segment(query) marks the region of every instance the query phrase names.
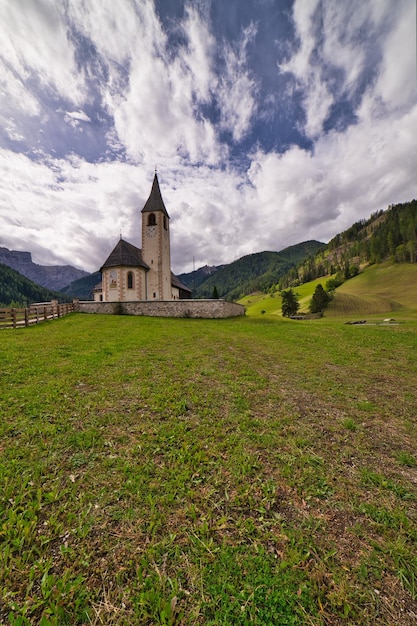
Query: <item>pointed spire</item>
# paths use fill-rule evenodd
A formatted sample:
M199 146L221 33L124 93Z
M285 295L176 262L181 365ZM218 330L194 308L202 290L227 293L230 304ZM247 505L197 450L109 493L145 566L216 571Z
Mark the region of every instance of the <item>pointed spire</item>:
M159 183L156 171L155 172L151 192L148 199L145 204L142 210L142 213L147 212L163 212L169 219L169 216L165 207L160 190Z

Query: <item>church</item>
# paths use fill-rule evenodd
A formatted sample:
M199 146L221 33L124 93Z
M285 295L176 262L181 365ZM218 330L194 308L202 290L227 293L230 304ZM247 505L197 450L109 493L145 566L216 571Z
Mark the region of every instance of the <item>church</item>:
M94 301L106 302L168 301L191 298L191 291L171 272L169 216L161 195L158 178L155 171L151 192L141 212L142 218L142 250L121 238L100 269L102 276L102 282L94 290Z

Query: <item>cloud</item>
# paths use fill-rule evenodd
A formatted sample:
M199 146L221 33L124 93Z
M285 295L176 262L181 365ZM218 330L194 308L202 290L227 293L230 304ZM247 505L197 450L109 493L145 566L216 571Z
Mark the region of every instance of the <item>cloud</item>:
M65 116L70 119L76 121L91 122L91 120L83 111L79 110L80 111L73 111L71 112L67 111L65 112Z
M249 132L253 118L258 108L256 98L258 89L256 81L248 70L248 57L247 48L253 41L256 35L256 26L251 23L243 32L235 48L225 43L223 52L224 62L224 71L221 75L219 82L217 95L220 109L220 127L224 130L230 132L234 141L238 142Z
M386 107L398 106L400 102L409 103L415 93L415 83L409 80L415 69L415 55L410 54L410 49L403 45L405 41L413 42L415 32L415 4L409 0L399 0L394 9L392 4L383 0L377 3L354 0L348 3L338 3L303 0L296 0L293 11L293 20L298 42L296 49L290 58L280 65L280 70L293 75L301 92L305 115L303 130L309 138L317 139L323 131L334 106L342 101L350 101L352 112L350 123L354 123L354 112L363 99L369 104L369 97L373 102L372 116L376 113L382 102Z
M409 105L416 102L416 3L403 1L397 4L394 26L387 36L385 44L381 70L375 88L376 94L380 96L390 109ZM410 79L414 74L414 80Z
M264 2L231 3L224 15L221 1L169 3L138 0L116 3L112 0L73 0L69 3L16 1L0 4L0 168L0 245L32 251L36 263L69 263L93 271L99 268L121 235L140 246L140 211L149 194L155 165L171 221L173 270L179 272L205 264L218 265L261 250L277 250L310 238L325 241L373 211L416 196L414 164L417 159L414 137L417 112L415 92L415 4L410 0L337 2L313 0L295 0L291 14L273 2L274 26L264 23L269 14ZM264 56L268 71L259 68Z
M308 137L315 138L320 134L333 102L333 97L328 88L324 79L322 66L320 62L317 37L318 37L317 21L321 16L321 6L318 0L296 0L293 11L293 18L298 40L298 50L290 59L280 65L280 71L290 73L295 77L300 89L304 92L303 101L305 113L304 131Z
M389 204L411 200L415 196L414 169L417 153L414 138L408 131L417 121L417 106L407 114L392 121L388 126L384 120L370 124L363 122L351 127L342 135L335 131L330 132L318 140L313 154L295 147L281 155L259 153L253 161L249 173L255 191L259 215L262 221L270 220L268 239L264 238L262 244L275 250L274 239L278 236L280 242L290 244L305 239L313 238L326 241L358 220L381 208L386 208Z
M140 242L139 212L147 198L138 196L138 186L141 182L141 177L134 166L118 162L102 164L91 164L75 156L67 159L48 159L36 163L27 157L3 151L0 156L0 163L3 174L0 180L0 196L8 207L8 212L0 211L0 233L8 232L8 238L2 245L11 241L15 248L19 239L31 242L31 251L38 250L37 263L47 263L49 252L62 263L69 263L94 271L111 250L112 243L121 233L138 246ZM17 220L11 221L9 215L19 216ZM143 180L143 187L146 191L149 183Z
M105 90L105 105L114 118L116 133L132 159L160 165L170 162L178 157L189 159L194 162L204 160L213 164L219 160L220 152L216 144L214 129L210 121L198 114L197 106L210 101L212 72L210 59L213 40L206 26L195 10L189 9L180 30L183 40L177 51L169 50L167 37L163 30L151 3L145 2L138 15L132 15L131 20L135 25L134 32L123 33L124 40L134 39L124 49L125 61L129 66L129 80L125 89ZM117 70L109 64L110 86L118 85Z
M28 79L33 79L39 82L44 88L49 88L77 104L84 101L84 78L82 68L77 67L74 49L68 36L63 9L64 5L50 0L40 0L36 2L27 2L23 0L14 0L13 3L0 3L0 35L2 43L0 54L3 64L9 69L15 80L27 85ZM30 92L29 85L25 91Z
M229 132L237 142L247 133L256 107L256 82L247 69L246 49L253 39L256 28L250 23L233 46L226 43L219 45L210 30L211 24L208 12L186 4L183 21L174 24L170 38L164 30L151 2L138 5L123 5L121 16L117 10L117 20L110 5L93 20L92 13L77 2L72 5L71 18L74 30L80 33L92 43L97 55L96 62L105 67L106 84L101 85L104 104L114 119L115 131L132 159L162 164L178 157L195 163L204 162L215 165L227 156L227 146L221 143L210 112L217 107L220 112L220 129ZM214 65L220 60L223 70L220 75ZM122 39L120 48L113 44ZM175 46L171 45L175 37Z

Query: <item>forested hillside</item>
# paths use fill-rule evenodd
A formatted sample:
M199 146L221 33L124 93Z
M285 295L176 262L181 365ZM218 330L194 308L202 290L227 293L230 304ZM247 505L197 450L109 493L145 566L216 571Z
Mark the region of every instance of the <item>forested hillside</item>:
M262 252L245 256L227 265L222 266L217 271L213 273L193 291L193 297L200 298L211 298L215 287L219 297L234 300L238 299L244 295L257 291L266 291L293 267L310 255L312 255L325 244L315 241L308 241L287 248L279 252Z
M72 299L60 293L49 290L34 283L16 271L4 264L0 264L0 306L7 306L13 305L18 306L24 306L34 302L56 300L63 302L71 301Z
M388 259L394 262L417 262L417 199L409 202L391 206L385 211L374 212L368 220L361 220L352 225L349 229L337 235L325 246L298 266L290 269L288 273L279 280L280 289L298 285L331 274L338 274L345 280L356 274L362 266L376 264Z
M101 282L101 273L98 271L76 280L72 282L60 291L68 296L79 298L81 300L89 300L93 299L93 290L96 285Z

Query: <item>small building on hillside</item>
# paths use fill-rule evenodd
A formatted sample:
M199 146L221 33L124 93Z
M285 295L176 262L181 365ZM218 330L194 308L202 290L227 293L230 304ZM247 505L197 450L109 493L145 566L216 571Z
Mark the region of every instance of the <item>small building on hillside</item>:
M102 283L96 286L93 292L95 301L110 302L161 301L167 301L191 298L191 291L171 272L169 216L163 201L156 172L155 174L150 195L141 212L142 220L142 250L121 238L100 269L102 276Z

